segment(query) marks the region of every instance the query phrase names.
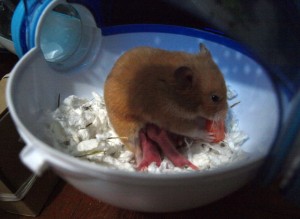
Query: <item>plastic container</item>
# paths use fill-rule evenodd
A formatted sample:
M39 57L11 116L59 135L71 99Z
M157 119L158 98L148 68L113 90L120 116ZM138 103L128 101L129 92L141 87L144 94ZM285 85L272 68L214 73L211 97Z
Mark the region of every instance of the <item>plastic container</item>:
M217 35L189 28L158 25L128 25L98 29L91 13L81 5L74 4L70 5L63 1L52 1L43 11L41 18L37 22L35 45L15 66L8 84L7 95L8 105L19 132L27 144L20 156L23 162L35 173L42 174L45 169L50 168L75 187L91 196L119 207L140 211L157 212L177 211L197 207L219 199L235 191L253 179L262 165L279 132L282 121L282 105L279 100L278 91L267 71L252 58L244 48L231 40ZM158 175L147 174L139 172L125 172L108 168L72 157L53 148L45 132L44 117L45 113L56 108L58 95L62 99L72 94L84 97L90 97L92 91L102 93L105 79L117 58L125 51L134 47L144 45L171 50L179 50L197 53L199 42L204 42L209 49L224 75L226 82L237 91L241 104L233 109L239 120L240 128L249 135L249 140L243 145L243 149L250 154L249 159L234 163L225 167L221 167L211 171ZM50 21L57 21L65 27L61 35L43 28L54 24ZM73 13L65 17L57 13L57 8L66 8ZM51 35L53 45L41 37ZM70 43L66 44L61 36L71 37ZM57 30L55 24L51 30Z
M9 50L11 52L16 54L12 39L11 32L11 23L14 12L17 5L19 1L17 0L9 0L5 1L1 1L0 4L0 12L1 10L0 17L0 47L3 47Z

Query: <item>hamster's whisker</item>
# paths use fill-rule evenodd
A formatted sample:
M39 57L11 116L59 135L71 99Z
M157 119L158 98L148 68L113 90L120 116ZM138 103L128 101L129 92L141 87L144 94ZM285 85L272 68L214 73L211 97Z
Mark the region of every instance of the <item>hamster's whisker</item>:
M212 121L212 126L213 128L216 124L218 120L218 114L216 115L215 116Z
M106 138L107 140L114 139L124 139L128 140L128 137L119 137L115 136L117 137L110 137Z

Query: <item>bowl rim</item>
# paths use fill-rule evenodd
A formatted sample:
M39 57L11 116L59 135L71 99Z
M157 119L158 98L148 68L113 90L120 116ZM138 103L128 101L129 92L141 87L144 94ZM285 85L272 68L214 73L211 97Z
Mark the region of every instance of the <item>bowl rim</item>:
M79 173L83 176L90 177L98 177L104 174L113 177L118 177L142 179L165 180L169 181L176 179L180 179L184 180L202 177L214 177L221 174L227 174L233 171L242 171L261 164L267 154L262 154L246 160L234 162L228 165L220 167L207 171L178 172L169 174L155 174L139 172L133 172L115 169L87 161L76 158L62 152L47 144L36 137L25 126L21 121L15 110L13 97L17 79L21 73L22 66L27 65L27 60L40 52L40 48L36 47L25 54L21 61L17 63L13 69L9 80L7 86L6 98L10 112L19 132L22 134L27 145L31 145L38 150L41 150L46 158L48 164L57 168L59 164L62 169L68 170L70 174L75 175ZM125 33L142 32L152 32L167 33L191 36L216 42L227 46L240 52L256 61L253 55L248 52L243 46L232 40L223 36L201 30L191 28L166 25L150 25L141 24L139 25L125 25L109 27L106 27L101 30L103 35L106 36ZM279 91L267 70L266 69L267 74L274 89L278 94ZM279 98L277 98L280 109L279 112L279 123L281 123L282 111ZM277 134L279 129L278 127Z

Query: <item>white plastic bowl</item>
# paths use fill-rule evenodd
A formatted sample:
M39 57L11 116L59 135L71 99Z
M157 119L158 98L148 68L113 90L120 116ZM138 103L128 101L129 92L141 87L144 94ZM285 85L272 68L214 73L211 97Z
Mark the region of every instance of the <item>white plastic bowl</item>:
M78 65L70 70L55 70L52 65L46 62L39 47L33 49L22 58L14 68L8 84L7 97L9 108L18 130L26 143L25 147L21 154L21 158L25 164L35 172L41 174L45 168L50 168L72 185L87 194L108 203L123 208L141 211L156 212L163 212L183 210L204 205L219 199L242 187L254 177L262 163L273 141L277 131L280 118L278 103L276 92L268 75L264 69L252 59L245 55L235 43L222 37L194 30L176 27L156 26L127 26L103 30L103 37L99 30L94 36L93 44L89 46L90 53ZM126 172L107 168L100 165L77 159L52 148L50 142L45 133L43 118L46 112L53 110L57 107L57 99L60 93L62 99L72 94L83 97L90 97L92 91L102 93L103 84L106 77L118 56L128 49L136 46L145 45L172 50L180 50L197 53L199 42L204 42L211 52L215 60L224 74L227 83L238 92L240 104L233 109L238 118L240 128L249 135L249 139L243 146L243 150L249 153L249 159L234 163L225 167L221 167L210 171L185 173L155 175L138 172Z

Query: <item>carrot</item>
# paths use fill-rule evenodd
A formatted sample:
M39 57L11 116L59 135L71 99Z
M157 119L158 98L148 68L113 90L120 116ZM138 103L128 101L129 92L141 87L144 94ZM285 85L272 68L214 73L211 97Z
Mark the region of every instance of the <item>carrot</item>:
M213 143L217 143L221 141L224 140L225 136L225 121L221 120L220 121L206 120L206 124L205 127L206 131L212 133L214 137Z

